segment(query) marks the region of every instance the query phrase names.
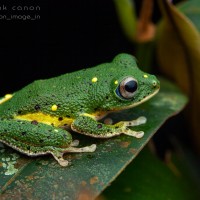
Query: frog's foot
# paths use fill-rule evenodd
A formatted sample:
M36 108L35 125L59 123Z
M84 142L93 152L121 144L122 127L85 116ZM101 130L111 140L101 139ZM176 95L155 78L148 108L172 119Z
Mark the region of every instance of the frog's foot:
M90 152L94 152L96 149L96 144L92 144L91 146L82 147L80 148L76 148L72 146L69 147L65 149L62 149L62 152L57 152L59 151L54 152L50 152L53 156L58 162L60 165L64 167L68 165L69 163L68 161L63 158L64 153L70 152L71 153L77 153Z
M127 135L138 138L142 138L144 136L144 132L142 131L140 131L136 132L138 131L134 131L128 128L127 127L124 131L123 129L123 133L126 135Z
M136 119L137 120L128 121L120 122L123 123L123 127L122 129L124 134L138 138L139 138L143 137L144 133L143 131L134 131L128 128L130 126L137 126L143 124L145 124L147 120L146 117L142 116Z

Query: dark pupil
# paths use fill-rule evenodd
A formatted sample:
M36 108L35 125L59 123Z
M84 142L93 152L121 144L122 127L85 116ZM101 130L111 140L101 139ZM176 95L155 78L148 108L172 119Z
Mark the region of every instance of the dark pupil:
M125 85L125 90L128 92L132 93L136 91L137 89L137 82L132 80L132 81L127 82Z

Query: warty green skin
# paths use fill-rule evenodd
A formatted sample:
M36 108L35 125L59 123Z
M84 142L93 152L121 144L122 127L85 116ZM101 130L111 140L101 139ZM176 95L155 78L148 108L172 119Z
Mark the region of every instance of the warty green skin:
M103 111L111 111L117 109L123 110L123 108L141 101L146 97L153 93L157 88L152 86L152 82L157 80L154 75L149 75L148 80L142 76L147 73L145 73L139 70L134 57L126 54L121 54L115 58L112 63L105 63L92 68L85 69L75 72L65 74L58 77L52 78L45 80L38 80L30 84L14 94L14 97L4 103L0 107L0 118L4 119L12 118L13 116L41 111L42 113L54 115L61 117L69 116L73 118L78 117L82 113L93 113L98 110ZM118 86L114 84L115 79L120 83L123 77L133 76L138 82L139 91L135 95L133 100L123 100L116 95L115 91ZM53 104L59 105L59 109L55 112L50 109ZM97 77L98 81L94 83L91 81L93 77ZM40 108L37 110L37 105Z
M154 95L159 89L159 82L155 76L143 72L138 68L134 57L127 54L120 54L115 57L111 63L102 64L92 68L85 69L71 73L64 74L58 77L42 80L35 81L22 89L16 92L11 99L0 104L0 141L28 155L38 155L47 153L51 153L58 161L64 152L67 152L71 145L72 139L71 135L68 131L64 130L60 127L56 127L39 122L35 123L25 120L19 120L13 119L17 116L39 112L45 114L62 118L66 117L74 119L71 125L72 130L89 136L102 138L105 137L111 137L126 132L127 125L120 123L113 125L106 125L95 121L110 112L117 110L121 110L138 105ZM128 100L121 97L115 92L121 81L127 77L132 77L137 81L138 89L132 99ZM56 111L52 111L51 106L56 104L58 108ZM87 116L83 114L88 114L95 117ZM144 75L148 76L147 79Z

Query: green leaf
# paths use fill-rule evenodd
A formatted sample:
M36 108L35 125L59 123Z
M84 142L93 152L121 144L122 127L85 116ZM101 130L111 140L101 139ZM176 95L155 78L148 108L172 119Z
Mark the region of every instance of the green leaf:
M103 192L104 200L110 199L108 200L128 200L132 199L137 200L158 200L162 199L179 200L195 200L199 198L198 186L196 182L192 179L188 168L184 169L183 168L186 164L185 160L181 157L174 154L171 163L172 167L171 168L159 159L149 151L146 147L137 158L126 169L117 179L114 183Z
M130 41L134 41L134 40L136 33L136 16L135 9L133 1L129 0L114 0L115 5L118 16L122 27L124 32L126 35L130 40Z
M109 139L93 139L89 137L74 134L72 135L80 140L81 145L96 143L97 145L97 149L95 153L71 154L66 154L66 158L71 161L71 165L67 167L61 167L51 156L47 156L32 158L22 155L7 147L1 147L0 162L0 190L1 192L0 199L32 199L85 199L93 199L99 195L122 171L138 154L145 145L164 122L171 116L176 114L185 106L187 99L180 91L177 87L163 79L161 79L161 90L157 95L147 102L133 109L127 110L121 113L114 114L110 117L115 121L127 120L136 118L140 116L146 116L148 120L146 124L137 127L137 130L144 130L145 134L143 138L139 139L123 135Z
M188 95L190 98L190 103L188 107L188 111L187 115L190 126L191 132L194 137L194 143L197 143L196 147L200 149L200 136L199 132L200 126L199 122L200 114L200 109L199 105L200 99L200 40L199 28L200 6L200 1L196 0L192 0L182 3L178 8L173 5L167 1L160 0L159 1L163 17L158 29L156 44L157 48L157 57L159 64L160 69L169 77L173 79Z
M177 6L179 10L183 13L184 13L185 16L193 23L195 27L198 31L199 33L200 31L200 23L199 19L200 13L200 4L199 0L191 0L180 4L180 5Z

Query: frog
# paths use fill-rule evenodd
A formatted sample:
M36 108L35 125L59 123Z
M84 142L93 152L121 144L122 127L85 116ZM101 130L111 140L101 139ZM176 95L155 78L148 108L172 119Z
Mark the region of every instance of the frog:
M73 132L84 135L88 138L92 137L97 138L109 138L123 134L128 135L128 137L143 138L144 131L134 131L131 127L145 124L147 120L145 116L140 116L136 119L128 121L120 121L114 124L106 124L101 121L107 114L132 108L141 104L153 97L160 90L160 83L156 76L146 73L139 69L136 58L132 55L125 53L120 53L113 58L111 62L107 62L96 66L64 74L48 79L42 79L34 81L18 91L6 95L0 99L0 142L14 149L23 154L30 156L37 156L51 154L60 165L64 167L69 165L69 161L63 157L65 153L81 153L85 152L90 153L96 150L97 145L93 144L88 146L79 147L79 140L73 140Z

